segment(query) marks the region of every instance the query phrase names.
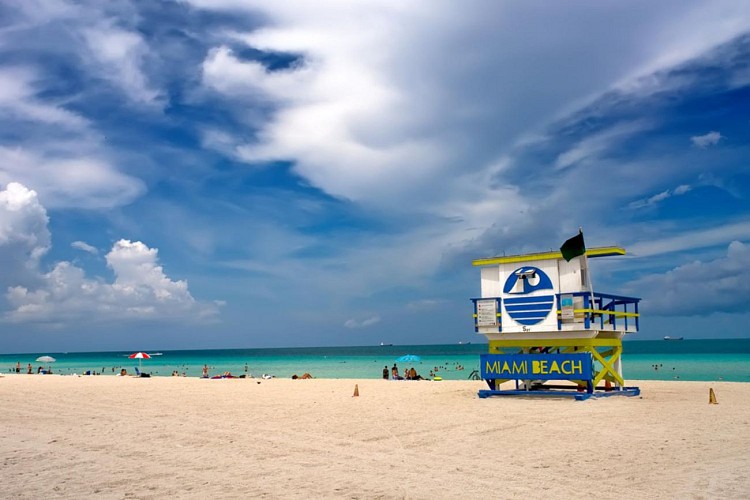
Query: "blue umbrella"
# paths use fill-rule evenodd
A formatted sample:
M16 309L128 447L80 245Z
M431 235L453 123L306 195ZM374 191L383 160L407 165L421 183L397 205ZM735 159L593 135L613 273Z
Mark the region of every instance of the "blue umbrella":
M397 362L417 362L421 361L421 357L416 355L411 354L407 354L397 358Z

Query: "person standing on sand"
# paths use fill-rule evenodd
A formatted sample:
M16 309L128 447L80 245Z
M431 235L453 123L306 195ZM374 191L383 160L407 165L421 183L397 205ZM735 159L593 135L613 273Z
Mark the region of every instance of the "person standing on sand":
M33 372L33 368L31 364L29 363L28 362L27 369L27 374L32 374Z
M202 372L202 378L209 378L208 369L207 365L204 365Z
M384 380L388 380L389 378L389 373L387 365L385 365L382 374L382 376Z
M20 362L17 362L15 371L17 372L15 373L20 373Z

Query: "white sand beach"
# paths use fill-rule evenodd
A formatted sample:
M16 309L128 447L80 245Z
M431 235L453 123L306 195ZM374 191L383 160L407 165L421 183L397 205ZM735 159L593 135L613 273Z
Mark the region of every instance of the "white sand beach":
M640 382L641 398L615 397L579 402L567 399L477 398L482 382L400 382L376 380L288 380L103 377L12 375L0 378L1 470L2 497L9 498L426 498L577 498L747 498L750 487L750 384L693 382ZM708 405L709 387L714 387L719 405ZM357 383L360 397L351 397Z

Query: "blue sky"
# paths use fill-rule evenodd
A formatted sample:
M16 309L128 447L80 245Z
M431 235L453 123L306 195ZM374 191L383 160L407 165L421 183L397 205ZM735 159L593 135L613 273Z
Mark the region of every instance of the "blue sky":
M478 257L554 249L583 225L588 246L623 245L629 256L592 261L596 290L642 296L642 339L679 335L694 337L748 337L750 274L750 4L744 1L574 2L437 1L289 2L222 0L75 2L38 0L0 5L0 258L0 352L345 345L450 343L474 340L469 298L479 294L479 272L470 262Z

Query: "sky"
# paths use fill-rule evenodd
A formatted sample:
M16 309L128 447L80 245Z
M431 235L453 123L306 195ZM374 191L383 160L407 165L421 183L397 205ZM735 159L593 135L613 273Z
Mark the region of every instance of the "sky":
M471 298L480 294L475 258L556 249L583 226L587 247L621 245L628 255L590 261L596 291L641 297L641 330L634 339L750 337L750 6L750 2L680 0L617 2L382 0L257 1L251 0L109 1L28 0L0 5L0 353L32 352L450 343L484 340L474 333Z

